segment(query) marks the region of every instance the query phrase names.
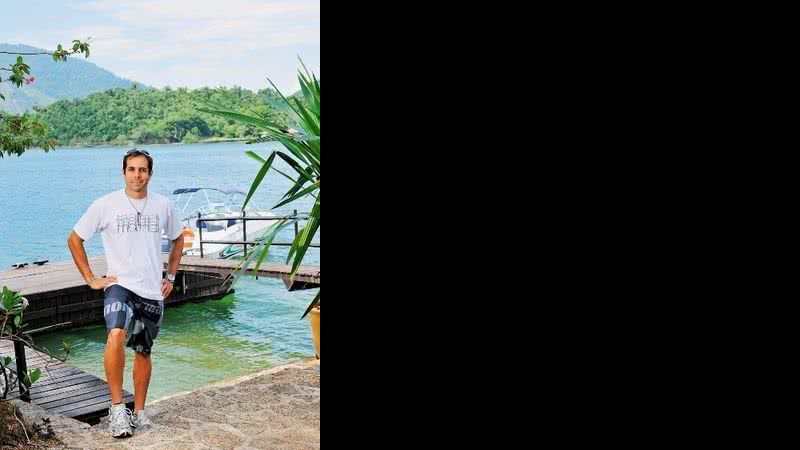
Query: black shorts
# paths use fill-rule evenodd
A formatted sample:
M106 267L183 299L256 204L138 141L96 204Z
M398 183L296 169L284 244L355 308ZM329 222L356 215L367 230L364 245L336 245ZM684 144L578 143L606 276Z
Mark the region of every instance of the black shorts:
M154 341L158 335L163 317L163 301L146 299L119 285L114 285L105 290L104 314L107 332L116 329L122 329L126 331L128 337L127 346L139 353L150 354Z

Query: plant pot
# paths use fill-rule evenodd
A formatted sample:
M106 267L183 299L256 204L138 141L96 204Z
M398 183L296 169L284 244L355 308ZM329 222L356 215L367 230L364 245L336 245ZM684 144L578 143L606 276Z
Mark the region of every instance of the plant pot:
M314 345L317 359L320 359L320 307L316 307L312 309L309 315L309 319L312 332L312 338Z

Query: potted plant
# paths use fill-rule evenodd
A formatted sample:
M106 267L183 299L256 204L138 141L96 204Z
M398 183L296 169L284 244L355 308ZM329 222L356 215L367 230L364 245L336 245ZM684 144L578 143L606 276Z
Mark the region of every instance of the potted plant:
M317 359L321 358L320 357L320 306L318 303L311 311L309 316L310 320L310 324L312 331L312 338L314 343L316 354Z

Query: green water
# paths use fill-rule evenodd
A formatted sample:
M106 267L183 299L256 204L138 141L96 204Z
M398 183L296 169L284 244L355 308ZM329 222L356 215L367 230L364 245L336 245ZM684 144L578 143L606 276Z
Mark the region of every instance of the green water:
M314 353L308 322L300 319L311 293L300 293L304 300L298 302L298 293L275 294L283 285L279 280L242 280L240 289L243 293L238 292L216 301L167 308L161 330L153 349L153 372L148 398L152 400L201 387L209 383L243 375L296 359L311 357ZM63 340L69 341L70 351L67 363L104 379L103 354L106 337L105 326L97 325L39 337L36 342L59 355ZM127 350L124 388L132 393L133 351ZM271 296L260 298L258 291Z

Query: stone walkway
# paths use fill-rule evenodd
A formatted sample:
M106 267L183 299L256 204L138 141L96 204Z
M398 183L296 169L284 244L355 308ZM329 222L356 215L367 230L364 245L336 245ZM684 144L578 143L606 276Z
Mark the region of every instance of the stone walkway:
M149 405L154 425L153 429L137 432L132 438L119 440L110 437L105 420L95 427L63 417L50 417L50 424L56 435L66 446L61 449L130 449L153 450L213 449L236 450L267 449L320 449L320 364L318 360L309 360L278 367L231 381L206 387L191 393L167 398Z

